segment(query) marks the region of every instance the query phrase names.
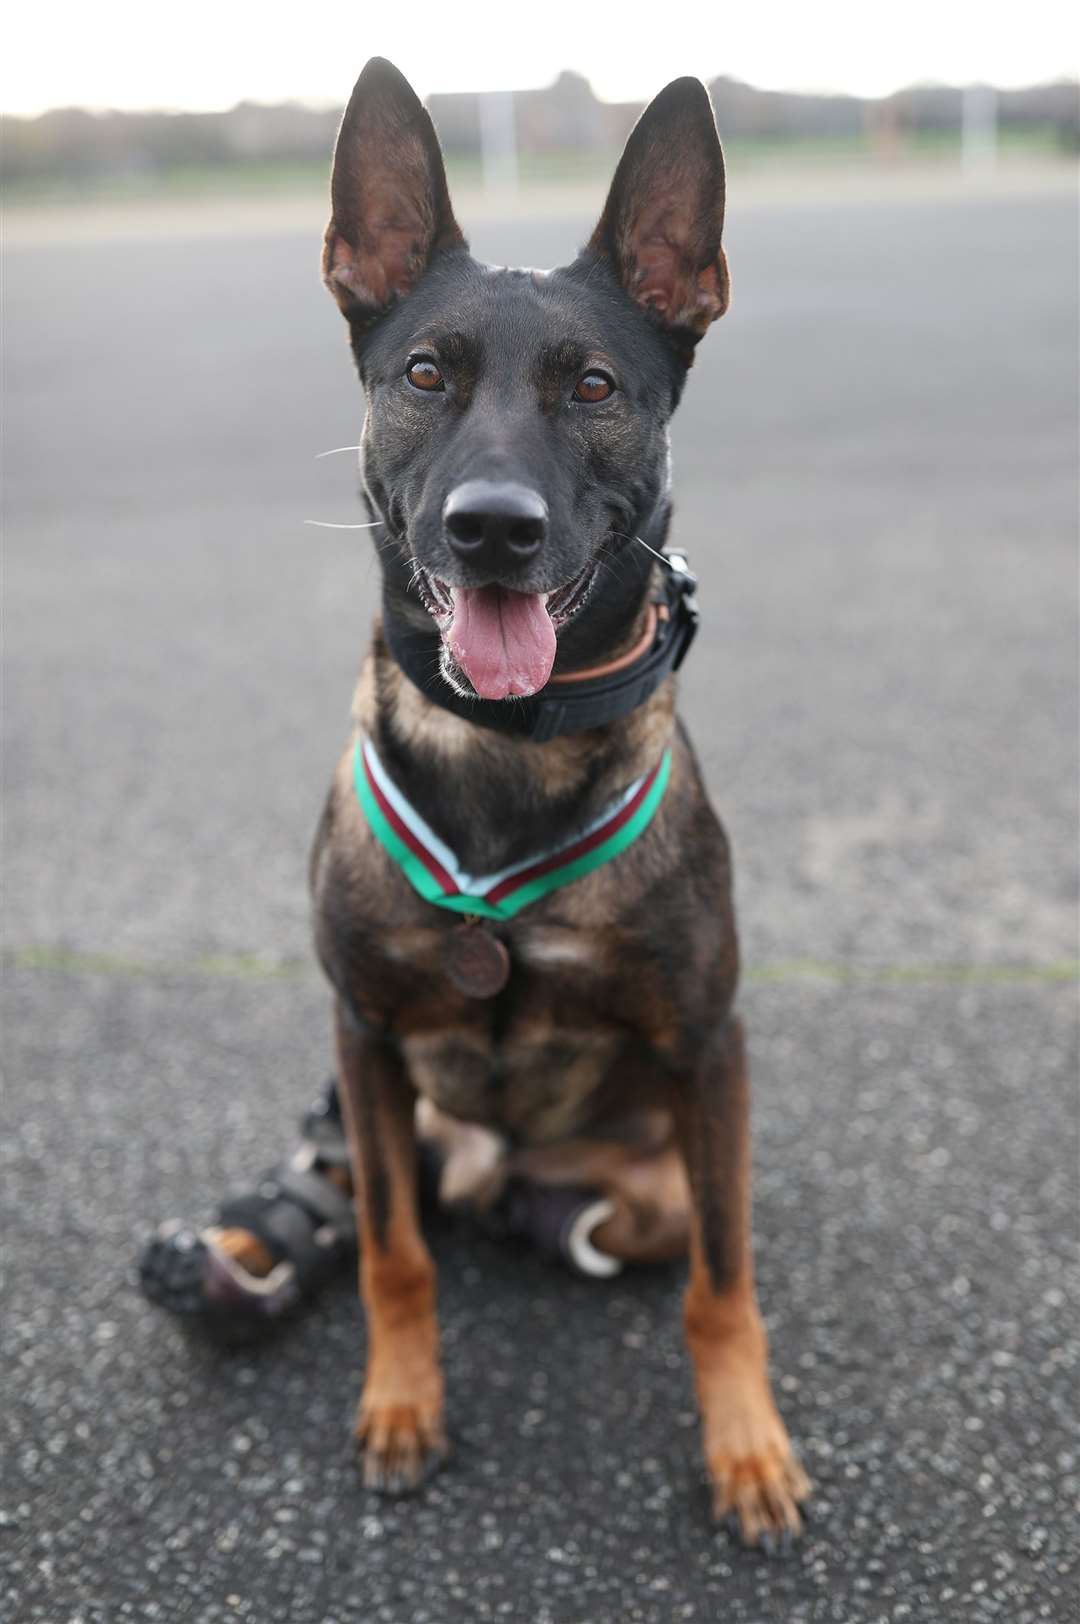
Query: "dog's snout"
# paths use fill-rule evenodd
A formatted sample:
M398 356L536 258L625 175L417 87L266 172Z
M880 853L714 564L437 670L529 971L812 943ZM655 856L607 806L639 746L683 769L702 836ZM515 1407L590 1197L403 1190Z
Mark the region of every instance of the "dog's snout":
M459 485L450 494L443 507L443 521L450 547L463 561L486 567L527 562L535 555L546 538L548 523L547 505L537 491L521 483L472 480Z

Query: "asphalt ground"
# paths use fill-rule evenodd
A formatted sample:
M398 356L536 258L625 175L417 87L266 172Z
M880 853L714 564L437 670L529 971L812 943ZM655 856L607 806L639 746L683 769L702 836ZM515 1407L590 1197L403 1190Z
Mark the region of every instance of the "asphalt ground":
M191 1345L136 1293L132 1261L158 1217L198 1217L280 1152L328 1063L328 996L309 960L304 863L377 595L367 540L301 522L358 520L351 458L314 455L356 439L362 413L342 327L317 280L318 226L155 233L18 232L6 255L5 1063L6 1463L2 1493L5 1618L56 1624L245 1619L251 1624L629 1624L638 1621L1066 1620L1076 1614L1076 1228L1076 205L1069 189L738 204L729 211L734 307L702 348L675 431L678 536L701 574L705 629L684 672L682 703L736 849L754 1079L758 1267L779 1398L818 1491L805 1543L782 1564L743 1552L707 1528L675 1268L593 1285L458 1228L436 1234L454 1460L421 1500L387 1505L364 1493L345 1445L363 1352L359 1311L347 1282L263 1351L228 1356ZM585 217L477 223L473 247L489 258L544 265L569 255L591 223Z

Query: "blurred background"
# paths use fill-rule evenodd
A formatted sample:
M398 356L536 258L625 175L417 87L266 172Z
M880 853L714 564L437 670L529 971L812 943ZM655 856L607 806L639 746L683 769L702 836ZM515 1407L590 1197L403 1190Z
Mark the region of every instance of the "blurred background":
M22 11L7 22L4 85L5 1054L8 1120L0 1151L12 1309L3 1328L17 1392L4 1417L13 1466L0 1516L8 1617L32 1620L233 1619L311 1624L514 1619L573 1624L658 1620L1064 1619L1075 1579L1075 1399L1077 614L1077 33L1065 5L764 8L705 21L554 4L541 13L418 4L374 20L350 8L190 4L182 13L110 3ZM796 1559L767 1570L706 1533L696 1492L693 1406L681 1347L675 1270L588 1286L478 1240L437 1239L456 1462L419 1506L385 1506L365 1497L341 1448L363 1335L348 1284L266 1352L228 1360L187 1345L135 1293L131 1263L153 1222L174 1214L197 1219L279 1154L329 1062L327 996L309 955L304 865L379 593L369 541L303 521L360 522L354 456L363 410L340 319L318 281L330 148L347 91L369 54L389 55L427 98L445 146L457 213L481 259L544 266L569 259L591 230L624 135L649 96L684 71L709 83L727 155L733 308L702 345L674 429L677 539L701 575L704 630L682 675L682 706L735 848L754 1074L759 1276L782 1404L818 1487L817 1516Z
M50 52L54 21L27 15L14 25L18 52L9 73L5 157L9 201L168 197L195 194L324 194L326 162L342 109L341 41L358 31L344 7L332 6L317 39L296 40L295 30L267 30L264 11L196 5L186 12L182 35L165 46L140 7L115 3L106 10L119 51L102 51L100 25L73 12L64 18L64 60ZM775 41L767 17L742 22L702 50L698 74L708 82L730 159L743 185L791 170L872 171L880 183L905 170L973 173L1076 156L1080 135L1074 61L1062 37L1063 7L1042 0L1025 19L1028 39L958 8L916 5L905 21L912 38L867 37L857 6L833 4L834 27L797 25L787 42ZM628 37L609 7L586 19L557 2L539 40L522 49L489 27L482 48L456 17L426 16L422 42L410 23L379 27L382 54L409 60L416 88L428 99L458 190L509 193L546 187L567 203L567 188L600 186L653 88L687 69L685 48Z

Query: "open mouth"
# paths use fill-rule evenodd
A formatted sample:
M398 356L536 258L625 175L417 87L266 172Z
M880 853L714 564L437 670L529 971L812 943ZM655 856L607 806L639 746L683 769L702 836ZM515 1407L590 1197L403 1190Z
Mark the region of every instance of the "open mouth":
M591 592L596 574L595 566L590 564L569 582L551 593L524 593L495 584L474 588L453 587L418 567L415 582L422 601L438 627L443 641L445 667L447 659L464 674L478 696L493 700L534 694L546 685L555 659L557 632L581 609Z

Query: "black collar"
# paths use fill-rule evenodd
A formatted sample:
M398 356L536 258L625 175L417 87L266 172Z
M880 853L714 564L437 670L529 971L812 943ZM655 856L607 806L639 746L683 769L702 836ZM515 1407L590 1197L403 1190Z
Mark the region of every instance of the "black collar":
M656 555L665 566L662 593L656 603L655 634L649 647L627 664L591 677L586 672L574 680L552 682L532 697L501 701L462 697L439 674L438 633L408 628L390 614L384 617L384 635L391 654L411 681L435 704L468 721L505 733L539 742L609 724L625 716L644 703L682 662L697 631L696 580L682 551L666 550Z

